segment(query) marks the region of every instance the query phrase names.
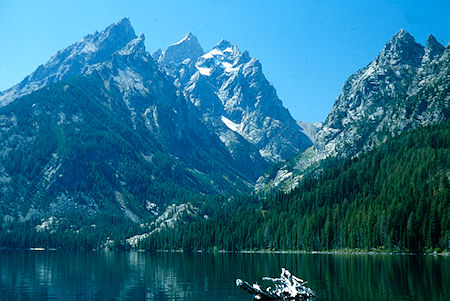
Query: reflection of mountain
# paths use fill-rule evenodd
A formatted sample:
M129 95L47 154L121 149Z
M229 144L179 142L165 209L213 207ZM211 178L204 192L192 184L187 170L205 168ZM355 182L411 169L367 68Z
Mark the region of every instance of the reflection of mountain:
M353 300L412 300L416 301L435 300L448 300L450 293L446 289L450 279L448 271L449 258L441 257L366 255L259 254L212 254L113 252L102 252L96 253L56 251L52 252L4 251L0 252L0 288L2 300L74 300L152 300L156 301L175 300L193 301L210 300L247 300L248 296L235 286L235 278L244 278L260 283L263 276L278 276L282 267L286 267L307 281L318 294L317 300L347 301L350 295Z

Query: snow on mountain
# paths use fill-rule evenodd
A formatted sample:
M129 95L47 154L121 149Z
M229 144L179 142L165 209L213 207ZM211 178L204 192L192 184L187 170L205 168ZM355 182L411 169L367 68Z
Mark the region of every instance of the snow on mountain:
M272 162L282 161L311 145L311 140L304 134L283 105L271 83L264 76L260 62L255 58L251 58L247 51L241 52L237 46L225 40L221 40L212 50L198 57L194 64L190 61L172 65L170 69L162 64L168 74L175 76L175 83L182 89L184 94L198 109L204 116L205 123L212 126L218 123L213 120L230 120L226 125L235 124L241 124L235 131L228 127L228 129L240 135L248 143L258 149L259 156L265 161ZM227 135L220 134L222 128L215 129L223 140ZM226 143L230 150L234 140Z
M145 209L146 200L150 200L161 208L181 195L208 194L251 190L252 184L264 167L260 161L241 162L240 154L249 157L256 153L254 149L241 147L241 143L231 151L222 141L223 137L243 142L240 136L221 135L204 123L199 111L174 84L174 78L164 73L144 47L145 35L136 36L128 20L124 19L102 31L90 35L59 52L20 83L1 95L4 106L0 115L0 125L3 129L0 134L0 188L9 198L0 204L10 215L25 216L32 209L39 214L59 214L72 210L92 215L102 208L111 212L120 213L135 222L153 212ZM32 174L10 163L18 161L32 165ZM185 40L173 46L179 47L194 42L194 37L189 34ZM28 196L19 207L11 205L11 200L21 198ZM222 121L214 129L221 128L225 132L229 130Z
M224 124L231 130L235 132L237 132L240 126L240 125L235 123L224 116L222 116L221 119Z

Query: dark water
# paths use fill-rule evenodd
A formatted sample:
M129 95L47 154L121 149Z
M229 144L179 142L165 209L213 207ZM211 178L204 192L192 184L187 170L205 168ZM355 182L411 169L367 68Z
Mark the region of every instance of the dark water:
M0 251L0 300L93 300L251 300L248 294L235 287L235 278L242 278L249 281L259 281L264 276L278 276L282 267L286 267L295 274L308 281L310 286L318 295L315 301L328 300L450 300L450 257L432 256L362 255L265 254L212 254L108 252L26 251Z

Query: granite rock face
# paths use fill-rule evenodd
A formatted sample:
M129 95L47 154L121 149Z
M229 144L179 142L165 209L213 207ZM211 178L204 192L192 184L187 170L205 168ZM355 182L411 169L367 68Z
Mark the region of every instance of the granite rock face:
M0 215L25 220L60 216L73 211L89 216L101 212L120 214L136 223L163 212L168 205L180 203L180 199L219 193L252 192L255 181L272 162L280 162L311 145L311 141L282 105L273 87L264 77L260 62L230 43L222 40L212 51L205 54L194 35L190 34L163 52L159 51L151 55L146 51L144 34L137 37L127 18L89 35L57 53L20 83L0 94L0 189L4 197L0 201Z
M87 35L79 41L64 49L59 51L45 64L38 67L37 69L18 84L0 94L0 106L4 106L19 97L30 93L48 85L84 72L89 67L109 59L111 55L121 49L132 40L137 38L128 18L124 18L118 22L111 25L102 31Z
M247 51L240 52L238 46L222 39L212 50L202 55L197 43L191 42L192 51L186 50L187 42L197 40L189 33L183 40L169 47L160 57L158 61L163 69L170 75L175 76L175 82L181 89L188 100L197 107L207 125L213 128L232 154L242 157L241 153L236 149L249 149L245 157L254 162L281 162L312 145L311 140L306 136L279 99L273 86L264 76L261 64L258 59L250 57ZM196 55L170 60L178 63L167 66L164 59L167 53L174 53L177 48ZM194 56L198 56L197 61L193 60Z
M323 126L318 132L316 138L316 149L320 158L331 156L352 156L375 147L391 136L415 127L438 123L448 117L449 103L449 47L445 48L437 42L433 35L428 38L425 47L415 42L414 38L404 30L400 30L386 45L374 61L350 77L344 85L343 91L336 101Z
M267 173L258 179L256 189L260 191L276 187L284 189L294 188L301 179L307 169L323 159L331 157L352 157L369 150L385 142L388 138L417 127L435 124L447 120L450 114L449 108L450 100L450 46L443 47L431 34L427 40L425 46L418 44L410 34L402 29L387 43L377 57L368 65L349 77L322 126L317 131L314 138L314 147L287 164L282 165L277 172Z

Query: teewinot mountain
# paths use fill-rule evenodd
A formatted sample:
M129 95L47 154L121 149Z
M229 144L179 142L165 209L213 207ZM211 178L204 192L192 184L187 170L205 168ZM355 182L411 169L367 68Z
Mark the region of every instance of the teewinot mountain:
M251 192L258 177L274 162L281 162L303 151L312 145L311 141L281 103L272 84L265 78L259 61L229 42L223 40L209 52L205 54L194 35L190 34L163 52L159 51L152 56L145 50L143 34L137 37L127 18L100 31L86 36L81 40L58 52L44 65L40 66L20 83L0 94L0 217L5 221L24 221L73 213L92 216L99 212L116 214L135 222L163 213L168 205L185 203L184 210L191 213L196 210L189 205L189 199L215 194L239 192ZM423 70L423 78L427 78L430 70Z
M383 143L389 138L418 127L440 123L448 119L450 112L450 45L444 47L430 34L424 46L418 44L410 34L402 29L386 44L375 60L348 78L344 85L342 92L335 102L331 111L322 126L315 135L315 145L293 160L274 169L260 177L256 186L258 190L270 189L276 186L286 189L295 187L308 169L317 165L320 160L331 157L345 157L350 158L369 150Z

